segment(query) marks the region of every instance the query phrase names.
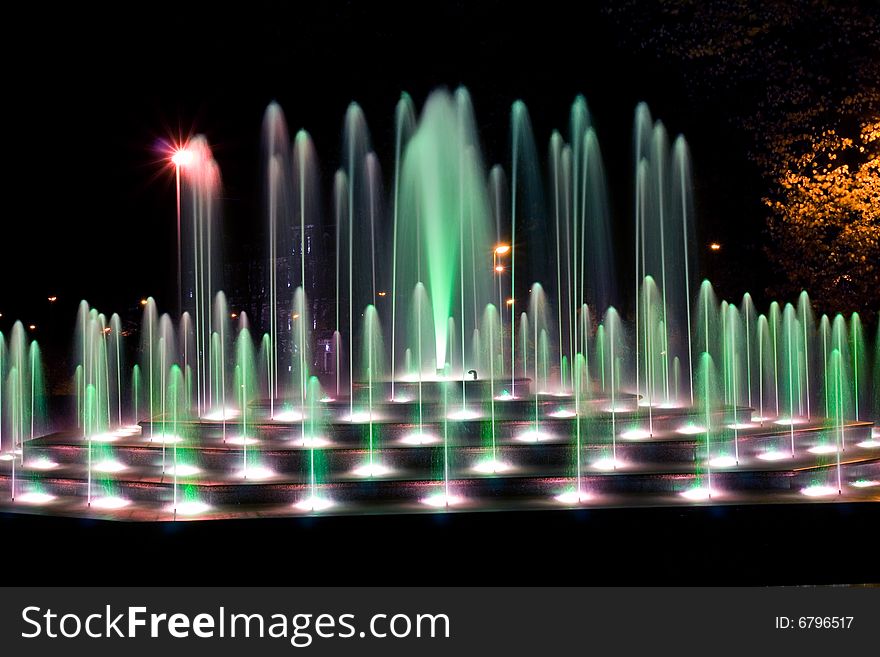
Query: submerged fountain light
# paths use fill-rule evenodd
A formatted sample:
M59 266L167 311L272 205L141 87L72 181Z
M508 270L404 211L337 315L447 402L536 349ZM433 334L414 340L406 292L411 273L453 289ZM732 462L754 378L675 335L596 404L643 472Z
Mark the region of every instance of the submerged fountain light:
M128 506L131 504L130 500L115 496L104 496L91 499L90 506L93 508L109 510L114 510L123 508Z
M479 462L473 466L472 471L484 474L496 474L510 471L514 468L511 464L495 459L488 459Z
M826 497L836 495L840 492L837 487L825 485L811 485L800 490L801 494L810 497Z
M559 409L548 414L548 416L559 419L564 419L571 418L576 416L576 412L566 409Z
M357 467L352 471L356 476L363 477L380 477L385 476L391 473L392 469L380 463L374 463L372 464L366 463Z
M26 468L45 471L57 468L59 464L44 456L38 458L25 464Z
M311 512L319 512L330 508L334 505L333 501L328 498L321 497L316 495L312 495L301 500L295 503L294 507L302 511Z
M216 409L202 415L202 419L210 421L220 421L236 419L240 414L239 410L227 408L227 409L219 408L221 409Z
M263 480L271 478L275 476L275 472L266 467L256 465L250 466L246 469L239 470L236 474L236 477L240 479Z
M332 441L320 436L299 436L292 441L293 444L300 447L309 448L320 448L329 446Z
M880 485L880 481L864 479L854 481L850 485L856 488L869 488L874 487Z
M451 493L447 495L446 493L440 492L421 499L422 504L436 508L442 508L460 505L464 502L464 498Z
M750 423L734 423L727 425L727 428L735 430L743 430L753 428L756 426L754 423L748 422Z
M570 490L557 495L553 498L558 502L567 505L575 505L590 501L591 497L591 494L581 489L573 489L575 490Z
M284 423L291 422L300 422L304 418L303 413L297 410L288 410L286 411L282 411L276 412L272 418L272 421Z
M327 396L323 396L319 401L322 403L330 403L335 401L335 399L331 397Z
M2 453L4 454L0 454L0 461L9 461L13 460L14 456L12 454L8 453Z
M47 504L55 500L56 496L43 492L31 491L17 496L15 500L26 504L37 505Z
M379 420L380 418L378 414L367 411L355 411L341 417L339 421L357 424L363 424Z
M450 412L447 417L451 420L465 421L477 419L481 417L481 412L471 409L463 408Z
M199 515L208 512L212 507L207 503L197 500L191 500L178 503L176 506L172 506L166 507L166 511L170 513L176 513L177 515L190 516Z
M180 477L192 476L201 473L201 469L194 465L182 463L178 463L175 467L175 465L166 468L166 474L173 476L176 475Z
M710 467L723 468L734 467L738 465L738 460L733 456L727 455L723 455L712 458L709 462Z
M681 497L693 501L703 501L711 499L717 495L718 492L705 486L696 486L680 493Z
M688 424L690 425L685 425L676 429L676 432L683 435L694 435L704 433L706 432L706 428L698 425Z
M651 433L646 429L637 428L625 431L620 434L620 437L627 440L639 440L646 439L651 437Z
M92 466L94 471L106 473L116 473L124 471L127 467L126 465L116 460L109 459L107 460L100 461Z
M809 448L808 451L813 454L827 454L836 453L838 450L837 446L828 444L829 445L819 445Z
M784 460L792 457L791 453L777 450L769 450L761 453L757 455L757 458L766 461L771 462L775 461Z
M147 441L150 442L162 444L173 444L182 442L184 440L181 436L169 434L163 435L157 435L145 437Z
M402 437L399 442L403 444L412 445L421 445L434 444L440 442L440 438L436 436L422 432L422 433L416 431L408 434Z
M880 439L873 437L872 438L858 443L857 446L866 449L873 449L880 448Z
M256 438L245 436L237 436L226 439L226 442L233 445L252 445L256 444L260 441Z
M533 429L517 435L514 439L520 442L530 442L534 443L553 440L554 436L553 435L543 431L536 431Z
M805 418L795 417L789 418L778 418L774 420L774 424L781 426L787 426L804 424L809 421Z
M103 432L105 433L94 434L86 439L89 440L100 443L114 442L119 440L121 436L117 433Z
M626 465L618 459L608 458L602 458L592 463L592 467L601 471L611 471L620 469Z

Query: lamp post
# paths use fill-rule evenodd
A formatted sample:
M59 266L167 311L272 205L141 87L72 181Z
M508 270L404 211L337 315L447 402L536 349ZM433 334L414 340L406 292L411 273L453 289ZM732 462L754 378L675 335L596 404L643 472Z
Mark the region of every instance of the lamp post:
M501 369L503 374L504 356L503 326L504 320L504 302L501 275L504 271L503 265L499 264L499 257L506 255L511 251L511 246L506 244L499 244L493 250L493 273L497 276L498 284L498 303L500 343L501 347ZM513 353L511 356L511 367L513 362Z

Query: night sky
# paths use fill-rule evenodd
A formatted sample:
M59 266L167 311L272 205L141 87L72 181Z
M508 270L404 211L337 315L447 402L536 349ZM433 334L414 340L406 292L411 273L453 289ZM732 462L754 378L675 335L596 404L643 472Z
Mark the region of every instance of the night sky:
M509 164L508 116L511 103L521 97L529 107L542 162L552 128L567 132L569 104L577 93L586 95L606 160L614 221L628 227L631 221L632 119L636 103L644 99L672 133L685 132L693 154L698 210L698 244L718 239L730 245L713 260L702 254L700 274L712 276L726 293L760 292L763 263L761 183L746 155L747 141L720 113L694 103L688 92L688 72L673 60L632 47L633 34L624 35L600 3L541 3L527 12L503 2L470 3L258 2L208 5L154 2L129 5L118 15L86 7L15 9L4 22L21 46L6 45L6 152L14 155L14 174L4 176L6 215L0 273L0 329L12 318L39 319L46 311L46 296L59 295L58 312L85 298L105 311L124 311L148 293L171 305L174 280L174 181L160 148L163 139L198 132L207 135L223 174L228 245L263 245L259 144L262 114L269 101L280 101L292 132L303 126L314 136L326 187L340 160L342 122L347 103L356 99L365 109L375 148L389 171L394 105L403 89L420 105L432 88L465 84L473 96L486 162ZM628 262L629 246L618 258Z

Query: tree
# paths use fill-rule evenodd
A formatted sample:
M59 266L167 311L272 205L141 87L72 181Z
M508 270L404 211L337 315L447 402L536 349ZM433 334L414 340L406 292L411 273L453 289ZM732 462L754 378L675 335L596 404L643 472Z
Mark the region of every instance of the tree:
M833 130L825 130L813 141L810 150L799 156L790 158L788 165L777 177L774 192L764 200L771 211L768 225L771 242L768 252L787 274L787 278L794 287L807 289L817 305L844 312L877 310L880 305L880 117L864 125L856 138L846 137Z
M764 251L777 274L765 291L775 297L790 296L806 288L819 310L877 312L880 300L878 237L878 122L880 118L880 13L869 3L816 0L661 0L646 3L636 0L615 0L605 10L624 29L624 43L664 61L677 61L690 101L700 112L723 115L747 140L747 156L763 180L767 235ZM755 198L756 213L763 210Z

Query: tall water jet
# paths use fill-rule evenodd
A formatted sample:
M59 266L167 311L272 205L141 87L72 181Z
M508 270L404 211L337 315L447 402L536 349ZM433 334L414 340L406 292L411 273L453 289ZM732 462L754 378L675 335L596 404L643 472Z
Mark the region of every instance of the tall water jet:
M416 262L397 270L398 285L413 286L420 281L424 283L430 300L435 337L434 352L435 372L442 371L450 360L448 350L451 340L448 325L456 310L461 314L456 321L464 336L474 326L477 318L465 316L468 308L481 307L490 299L491 277L488 266L466 267L465 251L462 247L462 236L467 234L475 256L489 258L491 254L488 225L488 202L472 127L472 119L461 115L469 112L468 105L459 99L456 103L446 92L435 92L427 101L417 127L406 146L401 177L398 248L416 256ZM423 266L426 279L416 279Z
M636 185L635 190L635 257L636 285L649 275L656 282L660 299L656 324L663 327L658 334L660 359L659 368L666 402L670 402L671 364L674 357L680 357L684 349L692 350L694 345L687 345L676 335L670 335L669 327L690 326L690 244L692 237L692 219L689 177L689 158L686 145L680 137L670 150L666 129L662 123L653 121L646 105L642 104L637 107L634 128ZM657 327L640 324L637 310L637 330L654 331Z
M240 318L240 328L235 343L235 371L234 382L240 415L240 428L239 435L236 440L242 447L242 474L246 479L249 471L248 454L248 445L253 443L257 440L250 435L250 429L253 419L250 407L256 396L257 384L254 348L246 317L243 313Z
M813 344L815 333L815 319L807 291L802 291L798 298L797 312L801 325L803 336L802 343L803 347L804 391L805 413L807 419L811 419L812 413L810 381L811 373L814 369L813 364L814 353Z
M672 157L672 191L673 213L678 213L681 218L681 236L682 240L681 263L684 269L682 279L684 283L683 299L685 303L686 349L688 372L688 386L691 404L693 404L693 358L691 300L691 280L693 265L690 260L693 252L694 230L693 187L689 149L683 136L679 135L674 141Z
M516 397L516 333L514 329L517 309L515 304L517 296L516 280L517 230L518 220L526 233L533 232L530 226L544 222L530 220L530 215L543 219L543 200L537 168L536 148L529 113L524 102L517 100L512 104L510 118L511 148L510 220L511 249L510 254L510 297L509 301L511 330L511 397ZM533 261L539 260L543 245L543 236L535 236L535 251Z
M292 389L295 395L297 410L290 416L294 418L298 417L304 422L308 382L310 375L309 366L311 362L310 353L311 346L309 309L305 293L302 287L297 287L294 293L290 325L291 334L293 345L294 360L291 367L292 377ZM305 428L304 423L302 428L304 434Z
M213 307L213 331L211 337L211 386L213 401L213 405L206 417L211 420L219 419L222 423L224 442L226 438L227 423L234 415L230 400L237 398L236 394L230 394L228 387L229 383L227 373L230 363L230 356L233 352L231 345L234 337L230 325L231 314L228 307L227 299L223 292L218 292L215 296ZM267 364L267 368L271 368L275 357L270 353ZM276 379L272 377L268 385L267 397ZM190 378L187 365L187 389L191 387L189 383Z
M362 366L365 376L366 390L364 395L367 408L367 429L366 444L368 455L367 463L358 470L367 477L372 477L383 474L386 470L386 466L378 462L376 455L379 445L374 408L383 400L374 387L378 384L381 391L384 377L384 350L380 322L375 306L369 304L364 312L362 347ZM349 421L355 421L353 416Z
M309 305L309 290L317 291L321 282L318 264L320 256L318 246L320 234L321 217L318 161L313 142L307 132L299 130L294 141L293 162L295 210L294 214L296 226L293 251L296 256L298 287L294 294L292 313L293 324L288 323L292 344L292 353L296 355L291 369L299 373L294 382L299 393L299 407L303 408L308 382L312 347L311 330L315 319Z
M182 423L186 396L186 389L183 374L179 366L175 364L170 367L168 383L168 398L172 435L178 438L181 434ZM178 456L178 440L174 440L172 447L173 476L172 483L172 506L174 514L177 514L178 498L178 474L180 470ZM163 419L163 427L166 420Z
M392 275L391 298L391 356L390 375L391 381L391 401L395 400L395 381L397 374L396 364L397 306L398 235L400 205L400 184L402 159L405 147L415 128L415 110L409 94L403 93L397 104L395 112L395 145L392 211Z
M865 405L862 397L866 389L867 357L867 350L865 345L863 328L859 314L855 311L850 318L850 338L852 365L854 420L859 421L861 417L861 412Z
M343 262L342 258L343 236L343 226L348 213L348 185L346 173L340 170L334 175L333 198L333 204L335 216L335 285L334 289L335 307L335 319L333 339L335 358L334 368L335 376L335 395L337 399L340 395L341 388L342 356L341 309L341 279ZM353 403L350 403L350 412L353 412Z
M597 359L602 369L602 382L603 390L610 397L611 409L611 426L612 460L615 470L618 464L617 455L617 399L620 392L621 381L620 372L620 363L623 358L623 332L620 317L613 306L607 310L601 329L604 336L601 349L597 345Z
M219 264L220 238L220 172L205 138L197 135L187 148L192 154L192 160L183 177L185 216L182 238L184 246L184 286L183 301L184 309L193 315L195 338L195 370L196 406L199 416L210 405L208 349L212 330L210 306L215 293L220 289L222 269Z
M612 246L611 224L603 159L595 130L591 127L586 130L584 137L581 187L583 208L582 213L581 246L580 251L583 263L579 268L582 277L580 299L596 308L607 308L616 301L616 263Z
M372 243L373 237L372 231L364 238L364 233L369 224L363 220L359 195L363 196L365 174L363 168L366 163L366 157L370 150L370 140L365 118L359 105L353 102L348 107L344 122L344 156L347 179L346 189L347 193L346 205L347 215L341 218L345 219L347 230L343 231L341 225L337 225L337 230L340 234L347 233L346 243L348 254L346 262L348 277L348 337L350 414L354 414L354 346L355 308L362 308L368 298L372 304L372 284L368 285L363 282L363 272L373 269L374 253L364 254L362 249L355 249L355 244ZM368 291L364 292L366 286Z
M265 169L264 180L264 195L268 222L269 286L269 335L271 348L268 360L270 417L274 417L274 407L279 394L279 365L280 325L287 324L284 320L283 305L279 303L279 286L285 290L290 287L290 270L288 259L291 252L291 235L290 189L291 173L288 153L290 142L284 115L279 105L273 102L266 109L263 120L262 139L263 160Z
M432 319L432 307L425 286L421 283L417 283L414 288L412 298L412 310L407 334L411 351L414 355L415 363L413 376L417 383L417 398L418 406L416 442L425 442L424 424L423 379L436 376L435 343L435 334Z
M500 352L503 347L503 337L500 331L500 316L496 307L490 303L484 308L481 336L484 336L484 360L488 363L490 420L489 434L490 440L490 463L498 464L497 451L497 440L495 398L496 378L503 375Z
M701 430L704 445L696 449L696 486L690 491L686 491L691 497L702 498L711 498L715 493L712 482L713 438L713 416L719 407L719 394L715 368L712 356L705 351L700 354L695 380L696 384L699 414L704 425Z
M757 334L756 330L757 324L755 320L757 316L753 300L749 293L744 293L741 305L741 313L743 325L743 334L745 342L744 346L747 404L749 408L753 408L754 389L753 387L755 370L753 369L756 364L754 354L757 343Z

